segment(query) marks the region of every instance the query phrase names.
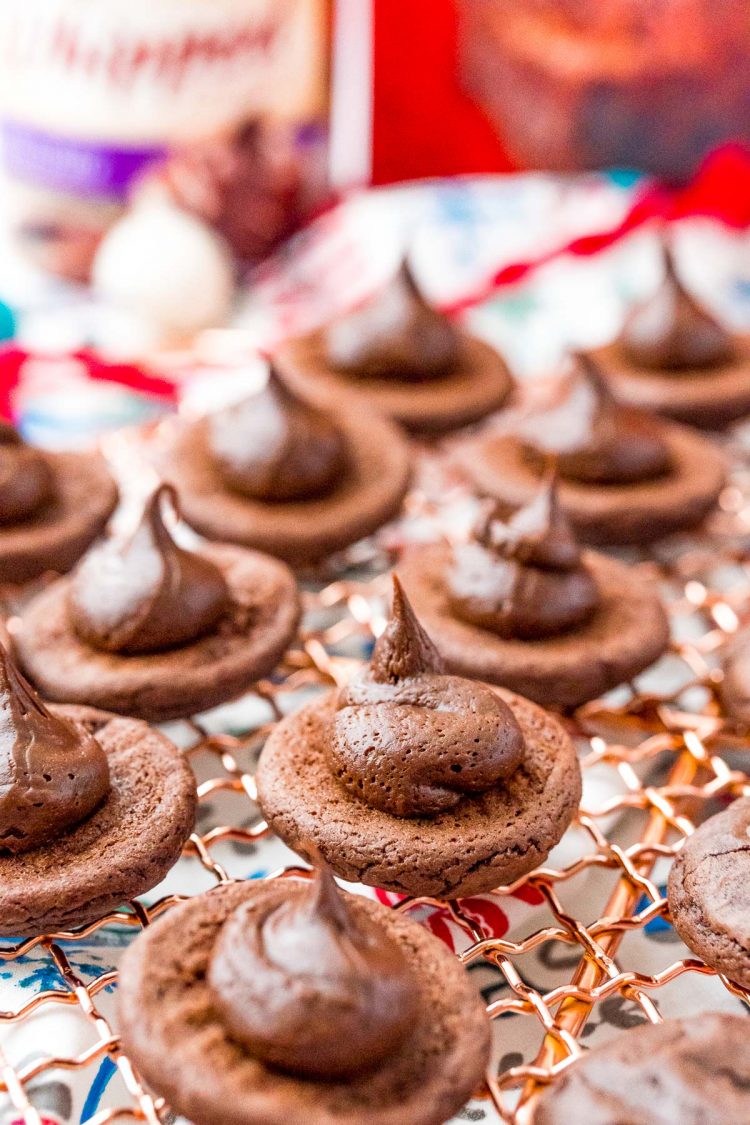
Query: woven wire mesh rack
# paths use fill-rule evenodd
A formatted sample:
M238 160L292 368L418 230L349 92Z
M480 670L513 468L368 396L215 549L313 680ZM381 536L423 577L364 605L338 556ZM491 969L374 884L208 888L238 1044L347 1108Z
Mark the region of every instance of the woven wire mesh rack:
M740 437L727 442L734 468L716 515L703 533L630 556L658 578L674 624L672 650L646 676L565 718L580 748L585 783L583 801L574 824L545 867L481 900L449 902L380 896L396 909L412 912L450 940L461 960L478 975L495 1029L495 1055L485 1083L463 1118L528 1123L539 1092L581 1053L592 1026L662 1020L667 995L679 994L681 1011L749 1001L747 993L674 944L660 946L667 958L657 969L644 970L633 936L668 926L663 886L667 864L693 826L725 799L750 791L750 742L722 714L718 697L720 648L750 617L750 458ZM250 872L269 879L305 874L280 844L275 848L255 802L254 764L265 737L279 719L309 694L345 682L384 626L389 564L397 559L399 539L416 525L452 535L451 512L467 507L467 495L441 481L434 456L425 453L421 485L408 498L404 523L381 547L360 546L344 560L338 573L308 585L303 632L272 679L258 683L238 705L170 727L197 771L200 816L173 878L144 900L128 904L85 929L0 944L0 979L31 963L35 987L14 989L12 1006L0 1011L0 1121L55 1122L44 1093L57 1075L80 1076L87 1093L82 1113L68 1120L163 1122L173 1117L164 1102L145 1089L119 1045L112 1001L118 949L179 899L248 872L247 860L269 845L278 869ZM548 987L528 959L540 955L556 977ZM104 1067L111 1080L106 1098L91 1096ZM696 999L695 981L700 978L710 984ZM620 1012L616 1020L601 1018L606 1010Z

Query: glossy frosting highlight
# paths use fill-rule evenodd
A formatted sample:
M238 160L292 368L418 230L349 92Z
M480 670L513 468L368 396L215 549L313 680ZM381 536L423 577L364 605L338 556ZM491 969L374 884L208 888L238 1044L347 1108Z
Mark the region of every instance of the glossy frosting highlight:
M109 770L106 755L93 735L51 713L15 666L8 652L0 644L0 854L19 854L49 844L90 815L106 797L110 787Z
M11 525L32 518L54 495L54 477L49 464L38 450L25 444L14 427L0 420L0 525Z
M447 576L448 599L452 612L460 618L503 637L534 641L557 635L582 625L591 619L599 603L599 592L595 581L582 561L580 549L568 520L559 504L556 477L549 474L534 498L504 523L494 511L481 521L471 542L454 548L453 565Z
M502 783L520 764L524 749L523 735L512 713L493 691L469 680L446 674L442 659L416 617L395 575L391 620L375 646L369 668L340 690L328 748L331 769L343 786L370 806L400 817L431 816L455 807L469 795L481 793Z
M208 442L211 455L225 483L232 489L253 499L276 502L302 500L327 494L333 490L346 468L348 458L345 438L331 416L292 394L272 368L267 385L260 393L215 413L208 419Z
M305 1077L338 1080L371 1070L397 1050L406 1037L417 1010L416 984L401 947L373 919L354 912L349 905L349 896L339 890L327 869L320 869L309 886L271 904L248 902L236 910L223 926L213 952L208 977L218 1015L230 1035L250 1053L268 1065Z
M618 341L618 348L633 366L668 372L687 372L718 367L731 361L736 353L731 334L684 288L677 271L672 251L666 241L663 245L664 274L662 282L654 294L630 312Z
M125 541L113 538L94 548L85 556L74 574L69 593L69 611L76 633L94 648L125 654L138 654L162 651L196 640L214 629L229 609L230 596L224 577L214 564L199 554L179 547L164 524L163 505L168 499L177 510L177 492L169 485L160 485L147 501L138 528Z
M614 397L601 373L589 356L576 355L573 370L558 381L550 401L541 409L524 419L520 426L519 435L531 460L541 465L550 455L554 455L560 477L566 480L592 485L618 485L635 483L658 478L671 470L671 456L661 423L644 411L619 403Z
M459 331L450 320L426 302L415 281L408 263L404 262L399 271L385 287L362 306L331 323L325 331L326 356L334 368L352 377L364 379L398 379L411 382L425 381L446 375L459 365L461 357L461 343Z

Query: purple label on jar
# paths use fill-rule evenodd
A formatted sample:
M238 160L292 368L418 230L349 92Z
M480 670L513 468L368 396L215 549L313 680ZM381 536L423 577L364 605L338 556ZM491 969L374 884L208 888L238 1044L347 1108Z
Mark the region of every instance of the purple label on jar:
M147 165L166 156L162 146L125 147L78 140L42 131L20 123L6 120L2 122L3 163L9 176L29 184L83 197L103 197L116 200L125 198L129 185Z

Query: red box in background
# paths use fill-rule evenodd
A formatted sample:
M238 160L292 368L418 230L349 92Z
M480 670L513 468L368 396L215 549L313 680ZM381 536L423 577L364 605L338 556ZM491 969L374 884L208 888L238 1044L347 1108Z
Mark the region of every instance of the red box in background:
M750 145L750 6L746 0L370 0L360 0L359 12L371 10L374 75L372 173L375 184L427 176L506 171L514 166L566 171L614 167L637 168L677 185L688 181L708 152L731 141Z
M458 59L458 17L456 0L372 0L374 74L373 91L372 181L379 184L418 178L459 174L509 171L513 167L485 113L464 91L460 82Z

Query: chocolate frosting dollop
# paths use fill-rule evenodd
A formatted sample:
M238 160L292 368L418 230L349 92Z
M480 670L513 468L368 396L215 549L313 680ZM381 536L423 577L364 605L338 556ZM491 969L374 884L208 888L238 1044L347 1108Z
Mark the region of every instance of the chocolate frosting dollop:
M591 619L599 603L599 593L596 582L584 563L570 524L559 504L556 475L550 474L542 484L536 496L506 522L502 521L495 510L481 521L471 542L459 545L454 550L453 564L447 576L448 601L452 611L457 617L507 638L535 640L557 635L584 624Z
M371 1070L398 1049L407 1036L417 1010L417 989L412 970L401 948L374 919L353 911L327 869L320 869L312 886L266 906L251 901L241 906L223 924L211 958L208 980L216 1010L229 1035L262 1062L297 1075L329 1080L346 1078Z
M215 413L208 421L208 443L212 458L224 482L235 491L254 499L280 502L313 498L331 492L347 468L348 454L345 437L331 416L294 395L271 367L267 385L260 393Z
M458 805L468 795L481 793L502 783L520 764L525 747L521 729L507 705L490 689L460 677L446 674L442 658L416 617L395 575L391 619L375 646L369 668L340 690L327 750L332 771L344 787L372 807L400 817L431 816Z
M230 607L230 593L221 571L207 558L179 547L164 524L163 503L167 498L177 511L177 494L171 485L161 484L147 501L139 525L131 536L123 541L113 538L94 548L84 557L74 574L69 593L69 613L76 633L89 644L104 651L131 654L151 653L176 647L195 640L208 633L217 625Z
M0 420L0 526L19 523L35 515L54 495L54 478L52 470L48 462L39 451L27 445L12 425Z
M646 412L617 402L597 366L589 356L580 354L575 357L574 370L559 380L551 401L520 424L520 434L530 461L537 462L555 454L558 471L562 479L588 484L619 485L656 479L670 471L671 455L662 424Z
M666 241L663 245L664 277L656 292L646 301L633 309L628 317L618 340L619 348L629 362L635 366L668 372L690 371L715 368L734 359L735 349L731 334L685 289L677 273L673 253Z
M363 305L332 322L325 331L326 358L335 369L355 378L384 379L392 378L412 382L426 381L446 375L457 367L461 358L461 338L456 326L445 316L426 302L416 283L408 262L404 262L390 283Z
M109 768L105 753L93 735L50 712L35 691L18 670L6 649L0 644L0 854L16 855L49 844L90 815L107 796L110 786Z

